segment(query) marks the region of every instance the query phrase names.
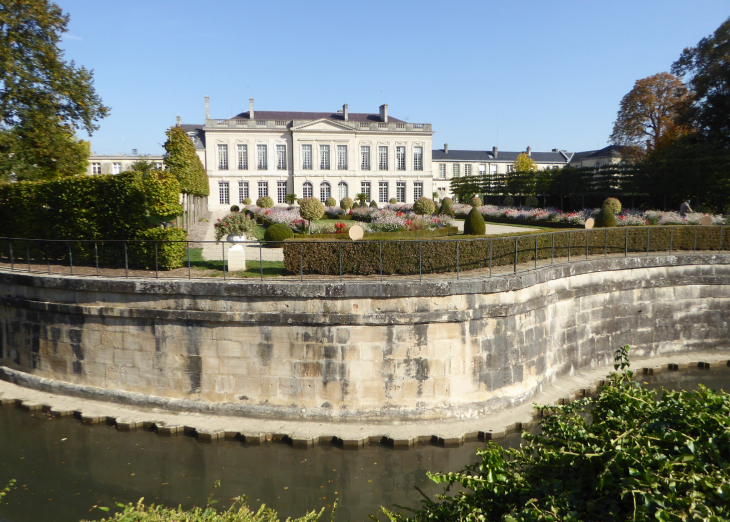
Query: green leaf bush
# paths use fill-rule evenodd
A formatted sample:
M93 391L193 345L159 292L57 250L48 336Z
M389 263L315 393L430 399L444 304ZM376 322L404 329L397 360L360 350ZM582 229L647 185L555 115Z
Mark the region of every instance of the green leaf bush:
M526 207L536 208L539 204L538 198L533 195L531 195L526 198L525 203Z
M176 228L152 228L140 232L136 239L141 241L130 242L128 246L128 253L129 265L134 268L151 270L155 269L155 245L157 245L157 269L162 270L170 270L184 266L185 257L187 246L186 242L187 234L186 229Z
M486 228L485 222L483 217L476 206L473 206L466 218L464 224L464 235L481 235L485 234Z
M325 209L321 202L315 198L305 198L299 201L300 209L300 216L304 219L310 221L320 219L324 215Z
M438 213L441 214L448 215L454 218L453 203L451 198L444 198Z
M616 227L617 225L616 217L615 216L608 205L604 205L601 210L596 217L594 225L597 228Z
M629 346L617 350L615 370L596 399L581 399L568 405L536 406L542 416L539 435L523 434L524 443L517 449L505 449L492 442L477 452L479 461L458 472L429 474L433 481L446 486L445 492L434 500L427 498L420 509L407 514L383 510L391 521L436 521L469 520L490 522L575 521L696 521L717 522L730 520L730 395L700 386L698 391L646 390L635 381L628 359ZM451 492L458 485L462 491Z
M233 205L230 207L230 211L233 212L238 212L240 211L240 207L237 205Z
M251 198L247 198L249 197L245 198L244 199L242 203L242 204L247 206L252 204L252 202Z
M514 206L514 198L511 196L507 196L503 198L502 202L502 206Z
M340 202L340 207L344 210L349 210L353 208L353 201L352 199L348 197L344 197Z
M280 223L275 224L270 226L266 229L264 236L264 240L268 242L281 242L294 236L292 229L288 226Z
M274 207L274 203L272 198L268 196L262 196L257 199L256 204L258 207L263 208L272 208Z
M436 209L435 204L432 199L424 197L420 197L413 205L413 211L418 215L430 215L434 214Z
M392 204L397 204L398 202L396 198L390 198L389 203Z
M325 201L325 206L332 207L336 206L337 204L336 200L332 197L328 197Z
M602 206L607 206L614 215L620 213L622 209L622 205L620 201L616 198L612 197L607 197L604 201Z
M378 206L377 204L373 199L370 203L370 208L378 208Z
M165 151L164 161L170 174L174 176L180 184L180 192L196 196L205 197L209 195L209 180L205 169L196 152L192 141L181 127L175 126L166 131L168 139L164 145Z
M473 207L479 207L483 205L482 199L477 196L475 196L470 200L469 204Z

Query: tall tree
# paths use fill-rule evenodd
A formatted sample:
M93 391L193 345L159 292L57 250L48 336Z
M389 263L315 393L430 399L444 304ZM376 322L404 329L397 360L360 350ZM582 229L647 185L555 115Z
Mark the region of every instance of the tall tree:
M164 161L171 174L175 176L180 183L182 193L197 196L207 196L209 192L209 185L207 173L195 150L194 144L181 127L175 126L166 131L167 139L164 146L166 152Z
M726 147L730 147L730 17L713 34L703 39L694 47L686 48L672 67L672 72L678 75L687 77L689 85L694 92L694 96L688 107L687 118L706 139L720 143Z
M47 146L36 154L43 160L32 164L16 164L19 170L34 166L34 177L48 178L82 173L83 169L74 168L63 170L57 167L72 148L78 153L78 142L73 137L74 131L82 129L90 134L98 128L96 122L108 114L109 109L105 107L93 87L93 73L83 67L76 67L73 61L67 63L59 46L61 35L66 32L69 18L56 4L45 0L1 0L0 5L0 126L2 153L5 159L15 156L27 157L30 150L16 148L23 145L21 136L34 135L38 143L43 143Z
M624 96L609 140L615 144L630 147L642 155L650 149L655 149L668 139L675 137L683 132L679 123L680 115L690 96L689 90L679 78L667 72L663 72L637 81L629 93Z

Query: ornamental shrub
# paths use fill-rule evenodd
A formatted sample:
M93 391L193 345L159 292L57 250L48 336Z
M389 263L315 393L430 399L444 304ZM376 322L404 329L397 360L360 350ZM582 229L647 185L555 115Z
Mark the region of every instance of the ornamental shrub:
M397 204L398 202L396 198L390 198L389 203L392 204Z
M321 202L315 198L305 198L300 201L300 214L303 219L310 221L320 219L324 215L325 209Z
M289 205L293 205L297 200L298 199L296 194L292 193L286 195L285 200Z
M352 209L361 207L360 206L358 201L354 201L351 208Z
M597 228L616 227L617 225L615 216L611 210L608 205L604 205L601 210L596 217L594 226Z
M416 214L421 215L430 215L434 214L436 209L433 200L425 197L421 197L413 204L413 210Z
M482 215L475 206L473 207L467 216L464 225L464 235L481 235L485 234L485 230L486 228L484 219Z
M616 198L610 197L605 199L602 206L608 206L608 207L614 215L620 213L622 209L622 203Z
M453 199L450 197L445 197L441 200L442 204L448 202L449 204L453 206Z
M451 198L445 198L442 202L441 207L439 210L439 214L442 214L447 215L453 217L454 215L453 208L453 204Z
M266 229L264 236L264 240L268 242L280 242L293 237L294 233L290 227L281 223L277 223L270 226Z
M246 205L251 205L252 201L251 199L247 197L246 199L245 197L242 203L242 204L248 206Z
M473 207L479 207L483 205L483 203L481 199L477 196L474 196L470 201L470 205Z
M136 239L142 242L134 241L128 244L129 265L137 269L155 269L155 242L157 245L157 268L161 270L168 270L183 267L187 245L187 230L179 228L151 228L138 233Z
M240 211L240 207L237 205L233 205L230 207L230 211L233 212L238 212Z
M354 207L353 206L353 201L352 199L348 197L344 197L340 202L340 207L344 210L349 210Z
M325 201L325 206L332 207L336 206L337 204L336 200L333 198L331 197L327 197Z
M262 196L257 199L256 204L258 207L263 208L272 208L274 207L274 203L272 198L268 196Z
M209 195L209 182L206 169L197 155L194 144L182 128L175 126L165 132L168 138L164 145L165 151L164 162L168 170L178 181L180 185L180 192L196 196L204 197Z
M370 208L378 208L378 206L377 204L373 199L370 203Z
M514 198L511 196L505 196L507 197L503 198L502 205L505 206L514 206Z
M220 241L224 236L233 235L242 235L248 238L252 237L253 231L256 227L256 221L247 213L232 213L217 221L214 226L216 241Z
M526 206L534 208L538 206L539 202L537 197L533 195L531 195L526 198L526 203L525 201Z

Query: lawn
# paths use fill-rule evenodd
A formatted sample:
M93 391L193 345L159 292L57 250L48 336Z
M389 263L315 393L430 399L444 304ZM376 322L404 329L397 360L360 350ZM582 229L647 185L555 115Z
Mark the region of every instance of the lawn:
M228 272L231 277L248 278L261 277L262 270L264 277L273 277L285 275L284 265L284 261L269 261L247 260L246 265L247 269L243 271ZM205 260L202 256L202 248L190 248L188 250L190 257L190 265L195 271L193 275L196 277L223 277L223 260ZM187 256L184 261L187 263Z

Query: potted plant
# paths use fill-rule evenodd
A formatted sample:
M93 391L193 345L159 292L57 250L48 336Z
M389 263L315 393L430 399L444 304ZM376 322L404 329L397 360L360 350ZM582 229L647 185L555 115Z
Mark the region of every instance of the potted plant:
M225 236L228 242L234 243L245 241L253 235L253 231L256 227L256 222L246 214L242 213L232 213L217 221L214 226L215 230L216 241L219 242Z

